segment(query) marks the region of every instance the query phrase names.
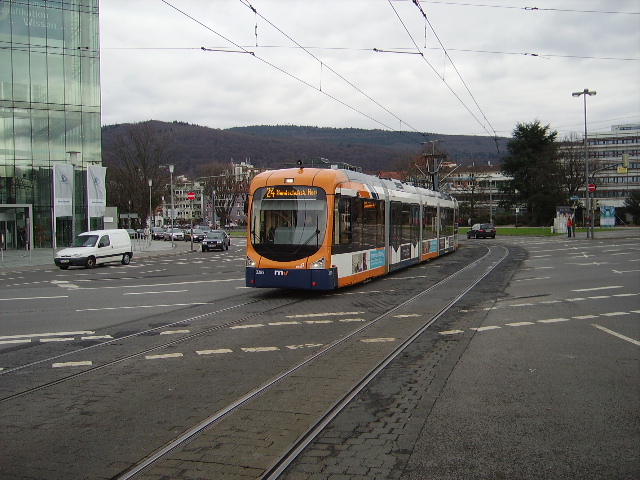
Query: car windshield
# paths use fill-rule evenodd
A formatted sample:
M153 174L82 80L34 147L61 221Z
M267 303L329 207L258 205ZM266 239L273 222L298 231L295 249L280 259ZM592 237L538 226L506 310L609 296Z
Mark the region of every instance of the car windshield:
M96 235L78 235L74 240L72 247L94 247L99 237Z
M220 232L208 232L207 234L207 238L213 239L217 239L219 240L224 239L224 233Z
M494 229L494 226L491 224L483 224L479 227L482 229Z

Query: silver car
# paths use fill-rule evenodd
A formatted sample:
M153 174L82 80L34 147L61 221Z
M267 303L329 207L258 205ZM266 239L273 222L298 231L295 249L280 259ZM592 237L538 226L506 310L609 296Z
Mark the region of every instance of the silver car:
M167 241L183 241L184 239L184 234L182 230L178 228L168 228L166 232L165 230L164 236L164 240Z

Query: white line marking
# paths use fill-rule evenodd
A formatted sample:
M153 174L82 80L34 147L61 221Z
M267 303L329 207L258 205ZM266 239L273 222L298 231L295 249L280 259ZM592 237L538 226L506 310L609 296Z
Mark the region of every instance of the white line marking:
M478 332L496 329L500 329L502 327L498 326L487 326L483 327L469 328L472 330L474 330Z
M239 329L258 328L266 326L263 324L248 324L250 325L245 325L235 326L229 327L232 329Z
M288 315L287 318L306 318L313 317L332 316L355 315L362 314L366 312L359 311L357 312L337 312L315 313L304 314L292 315Z
M146 305L132 306L110 307L96 308L80 309L76 309L76 312L91 311L119 310L121 309L125 310L127 309L150 308L159 308L172 307L185 306L202 305L206 305L206 302L196 302L192 303L188 303L166 304Z
M23 338L40 337L68 336L74 335L87 335L94 334L94 331L76 331L74 332L55 332L35 334L14 335L8 336L0 336L0 340L6 340Z
M439 332L439 334L444 335L453 335L463 333L465 332L462 330L450 330L448 331L443 331Z
M627 293L623 294L615 294L612 296L617 297L623 297L636 296L639 294L635 293Z
M562 303L562 301L560 300L552 300L548 301L544 301L540 302L542 304L549 304Z
M603 316L609 317L616 316L629 315L629 312L608 312L610 313L606 313L600 314Z
M215 349L213 350L207 350L197 351L195 352L199 355L209 355L222 354L230 353L234 352L230 349Z
M92 366L92 361L80 361L76 362L72 362L56 363L52 364L52 368L63 368L67 367L86 366Z
M181 293L186 292L189 290L186 289L182 290L175 290L159 291L139 292L125 293L122 295L140 295L155 294L176 293Z
M4 298L0 298L0 301L24 300L48 299L67 298L68 298L68 295L61 295L59 296L46 296L30 297L26 297Z
M591 324L595 327L605 332L610 334L627 341L636 345L640 346L640 341L630 338L601 326L596 324Z
M17 339L13 340L10 340L0 341L0 345L9 344L29 343L31 342L31 339Z
M553 318L555 319L551 319L539 320L536 322L540 323L554 323L570 321L569 319L565 318Z
M76 338L72 337L56 337L54 338L42 338L39 340L41 343L54 342L65 342L72 341Z
M305 348L315 348L320 347L324 344L305 344L303 345L290 345L285 347L288 349L293 350Z
M114 338L110 335L96 335L94 336L87 336L81 337L81 340L92 340L106 339L110 339Z
M509 305L512 307L517 307L530 306L535 305L532 303L520 303L522 304L517 304Z
M521 322L518 322L505 324L508 326L511 326L515 327L529 325L533 325L536 323L532 322L525 321Z
M415 317L419 317L422 315L420 314L403 314L399 315L394 315L394 318L406 318Z
M164 331L160 332L160 335L182 334L190 333L190 330L186 329L182 329L184 330L172 330Z
M310 324L326 324L333 323L333 321L331 320L309 320L311 321L306 321L303 323Z
M257 347L253 348L242 348L242 351L249 353L264 352L277 351L280 349L277 347Z
M298 325L301 323L297 321L283 321L281 322L272 322L267 324L270 326L274 326L293 325Z
M567 298L566 301L569 302L573 302L586 300L586 298L581 297L578 297L574 298Z
M598 316L596 315L584 315L580 316L575 316L571 318L578 319L589 319L598 318Z
M183 357L183 353L170 353L172 354L168 354L150 355L144 357L148 360L160 359L173 358Z
M352 319L340 319L339 322L345 322L343 323L352 322L366 322L366 319L360 318L354 318Z
M611 298L611 296L607 295L599 295L601 296L596 296L586 297L589 299L604 299Z
M373 338L371 339L365 339L361 340L361 342L366 343L379 343L392 342L396 340L396 338Z
M603 287L599 287L580 289L575 289L571 291L578 292L583 292L594 291L603 290L614 289L623 288L623 286L607 286Z

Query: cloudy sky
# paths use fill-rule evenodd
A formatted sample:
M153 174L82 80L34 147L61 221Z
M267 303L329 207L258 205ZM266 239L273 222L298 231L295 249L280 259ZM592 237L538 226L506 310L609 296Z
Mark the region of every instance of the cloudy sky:
M570 94L587 88L598 92L587 100L589 130L607 131L612 124L640 123L640 0L448 0L438 1L386 0L104 0L100 2L102 117L103 125L149 120L182 121L215 128L283 124L416 131L426 133L509 136L517 122L528 123L537 119L563 135L584 131L583 100Z

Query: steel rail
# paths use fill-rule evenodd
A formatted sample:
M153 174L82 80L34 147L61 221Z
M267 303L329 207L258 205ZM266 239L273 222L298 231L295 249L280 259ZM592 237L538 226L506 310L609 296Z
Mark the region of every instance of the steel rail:
M235 410L265 392L307 365L313 362L396 311L413 302L462 273L476 266L492 253L490 248L485 255L400 304L388 310L372 320L367 324L329 345L228 405L153 453L148 457L119 476L113 477L119 480L128 480L133 479L164 457L192 440L205 430L214 425ZM484 273L445 307L433 317L389 356L380 363L326 414L292 446L292 448L260 479L274 479L319 433L333 417L339 413L359 391L418 336L439 318L504 260L510 251L504 247L499 247L506 250L500 260L491 265ZM270 472L274 472L275 477Z

